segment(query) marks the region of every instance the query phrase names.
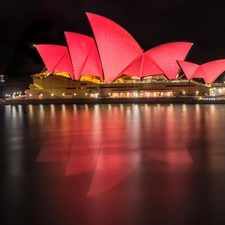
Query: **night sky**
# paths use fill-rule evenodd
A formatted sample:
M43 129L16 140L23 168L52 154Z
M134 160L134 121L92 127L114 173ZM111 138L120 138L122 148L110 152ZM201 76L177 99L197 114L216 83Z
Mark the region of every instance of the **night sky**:
M213 60L221 59L225 59L225 5L224 0L130 0L123 1L119 0L40 0L36 1L28 0L8 0L1 3L0 24L1 29L0 38L0 50L1 54L0 67L0 74L4 74L14 78L22 78L41 71L44 65L33 44L58 44L65 45L64 31L71 31L93 36L91 28L87 18L85 12L90 12L102 15L114 21L126 29L136 40L145 51L160 44L175 41L187 41L195 43L185 60L200 64Z

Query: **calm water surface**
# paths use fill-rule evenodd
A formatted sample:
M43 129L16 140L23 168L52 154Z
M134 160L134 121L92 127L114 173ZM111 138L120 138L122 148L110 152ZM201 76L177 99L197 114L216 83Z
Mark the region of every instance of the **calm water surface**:
M147 225L160 225L225 224L225 105L139 104L107 105L56 105L0 106L0 184L1 224L58 225Z

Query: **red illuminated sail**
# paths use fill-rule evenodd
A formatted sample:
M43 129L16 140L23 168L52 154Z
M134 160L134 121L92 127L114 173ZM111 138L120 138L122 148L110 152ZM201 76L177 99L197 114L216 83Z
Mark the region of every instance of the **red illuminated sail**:
M163 72L153 60L148 56L145 53L135 61L130 64L123 72L123 74L125 74L137 76L141 78L141 77L153 75L163 74Z
M203 78L206 84L207 83L213 83L225 70L225 59L220 59L222 60L217 60L202 64L203 65L199 65L189 62L178 60L178 63L184 72L186 76L188 79L197 78Z
M200 77L202 73L204 79L206 83L213 83L225 70L225 59L220 59L222 60L217 60L206 63L201 65L199 69L195 72L194 77Z
M91 25L95 38L98 48L101 60L104 73L104 77L106 81L111 82L115 80L123 71L128 66L135 60L140 57L144 53L134 38L123 28L119 25L112 21L102 16L91 13L87 13L87 16Z
M188 42L171 42L173 43L168 43L157 46L147 51L146 54L151 57L169 79L175 79L179 71L179 67L177 63L177 60L184 60L186 57L193 44Z
M74 80L74 77L72 65L69 54L68 50L66 48L66 52L55 68L55 70L68 72L70 76L71 79Z
M86 74L98 76L102 79L102 70L100 60L94 40L94 39L88 36L82 34L71 32L65 32L66 39L68 45L74 71L76 81L77 80L79 80L82 74Z
M185 61L179 60L177 61L180 66L182 69L187 78L187 79L191 80L194 75L194 74L199 66L198 64L193 63Z
M40 55L49 73L53 74L55 70L59 70L64 71L69 73L72 79L73 79L73 73L72 66L68 53L67 47L58 45L40 44L41 45L36 45L36 48Z

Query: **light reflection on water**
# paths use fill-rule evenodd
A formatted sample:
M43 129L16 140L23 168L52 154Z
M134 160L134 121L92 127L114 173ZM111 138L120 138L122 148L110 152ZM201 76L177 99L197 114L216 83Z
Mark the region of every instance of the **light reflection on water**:
M0 106L1 124L0 130L2 139L0 144L1 164L2 195L5 208L9 215L6 219L10 222L25 224L155 224L215 224L214 217L221 222L225 220L222 210L225 199L224 189L225 155L224 145L225 129L225 105L135 104L75 105ZM199 218L204 213L204 218Z

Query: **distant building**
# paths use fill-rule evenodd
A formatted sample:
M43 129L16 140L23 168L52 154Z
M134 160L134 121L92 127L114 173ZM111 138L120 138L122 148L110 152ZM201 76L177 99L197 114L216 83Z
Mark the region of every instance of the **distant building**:
M5 82L5 77L2 73L0 76L0 82L3 83Z

